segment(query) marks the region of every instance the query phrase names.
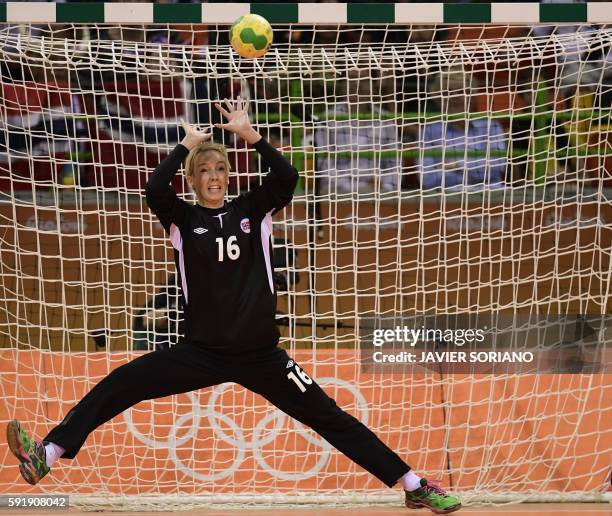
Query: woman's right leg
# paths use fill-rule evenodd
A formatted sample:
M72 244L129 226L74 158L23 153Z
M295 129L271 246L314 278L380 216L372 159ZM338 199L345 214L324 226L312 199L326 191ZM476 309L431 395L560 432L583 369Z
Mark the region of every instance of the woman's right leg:
M168 349L148 353L114 370L97 384L81 401L68 412L62 422L52 430L44 439L65 449L62 457L73 458L93 430L128 408L143 400L152 399L195 390L227 381L222 366L215 361L207 359L194 344L184 343Z

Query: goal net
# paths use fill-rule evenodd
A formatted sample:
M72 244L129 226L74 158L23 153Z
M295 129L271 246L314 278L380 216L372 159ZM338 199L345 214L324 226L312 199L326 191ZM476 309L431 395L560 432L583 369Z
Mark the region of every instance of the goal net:
M605 317L611 313L612 173L611 126L612 30L606 25L577 24L416 24L338 25L333 17L302 24L274 24L276 42L266 56L253 62L240 59L227 44L227 23L145 24L127 14L85 23L6 23L0 30L0 424L15 418L41 438L109 371L144 352L176 344L182 330L182 314L170 242L146 205L142 188L153 169L181 138L179 119L205 126L217 121L214 101L239 96L250 98L252 120L262 134L289 157L302 174L292 204L274 219L274 257L281 345L348 411L363 421L421 475L439 479L468 503L537 500L609 500L612 431L609 408L612 387L606 352L611 333ZM91 507L182 507L212 503L399 502L399 497L307 429L238 385L226 384L210 389L141 403L94 431L75 461L64 461L35 489L23 484L7 447L0 448L0 493L59 492ZM443 371L375 373L360 365L365 320L431 314L472 314L499 313L575 319L597 316L602 323L594 329L600 368L585 370L582 356L551 373L448 374ZM231 135L215 132L215 139L228 146L231 163L230 199L258 183L266 172L256 153ZM180 196L195 201L181 173L173 184Z

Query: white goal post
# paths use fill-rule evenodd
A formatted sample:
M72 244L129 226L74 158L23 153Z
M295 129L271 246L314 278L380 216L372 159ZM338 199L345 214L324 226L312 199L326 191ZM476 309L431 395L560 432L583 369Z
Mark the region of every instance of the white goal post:
M240 95L251 99L251 118L263 135L291 159L301 176L292 204L274 219L275 276L281 344L344 408L363 421L424 477L439 478L467 504L530 501L609 501L612 428L609 415L612 294L612 2L573 4L506 3L490 4L71 4L8 2L0 5L0 424L16 418L41 438L107 372L143 352L177 343L183 327L172 252L166 235L146 205L142 189L151 171L180 139L180 119L205 126L216 121L215 101ZM69 494L75 504L90 507L173 509L214 505L400 503L399 492L388 489L311 432L238 385L223 384L215 388L139 404L92 433L75 461L63 461L40 486L41 492ZM593 332L599 368L586 370L582 344L572 349L574 362L552 374L375 373L360 365L365 319L445 314L493 313L563 319L572 324L594 317L601 323ZM273 24L275 41L267 55L253 62L239 58L228 43L229 24L248 11L261 14ZM215 131L215 139L227 145L232 165L230 198L262 179L265 166L245 143ZM0 452L0 495L25 491L8 451ZM182 175L172 184L185 199L194 200Z

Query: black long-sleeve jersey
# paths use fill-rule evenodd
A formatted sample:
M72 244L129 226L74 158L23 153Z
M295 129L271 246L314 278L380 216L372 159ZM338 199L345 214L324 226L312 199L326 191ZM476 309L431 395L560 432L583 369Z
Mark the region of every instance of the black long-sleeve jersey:
M183 295L185 311L185 339L217 351L234 354L273 347L278 343L279 333L275 323L276 307L271 246L272 214L284 207L291 201L299 173L284 157L262 138L255 147L270 170L260 185L224 204L222 208L214 209L188 203L179 198L169 183L190 151L179 143L150 176L146 186L147 203L168 234L173 247L176 266Z

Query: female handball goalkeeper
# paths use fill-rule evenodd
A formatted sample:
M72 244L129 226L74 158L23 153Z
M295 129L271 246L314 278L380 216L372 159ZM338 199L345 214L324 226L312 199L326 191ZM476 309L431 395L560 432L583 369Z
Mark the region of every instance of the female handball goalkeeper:
M413 473L407 465L358 420L345 412L278 346L279 334L275 324L276 305L270 237L272 214L282 209L291 201L298 177L296 169L251 126L248 116L248 102L238 98L235 103L225 100L226 108L216 104L226 122L215 125L236 134L255 148L270 169L261 184L229 202L225 201L229 169L226 149L221 145L208 142L212 133L183 123L185 137L153 172L146 186L146 200L151 210L159 219L171 241L185 308L185 340L174 347L145 354L114 370L91 390L42 441L31 438L16 420L9 422L7 432L8 446L20 462L19 468L24 480L33 485L41 480L59 458L74 458L89 434L101 425L140 401L196 390L226 382L235 382L261 395L281 410L311 428L344 454L390 487L399 482L405 491L406 505L411 508L426 507L439 514L453 512L461 507L459 500ZM192 205L178 198L170 184L184 159L187 180L199 203Z

